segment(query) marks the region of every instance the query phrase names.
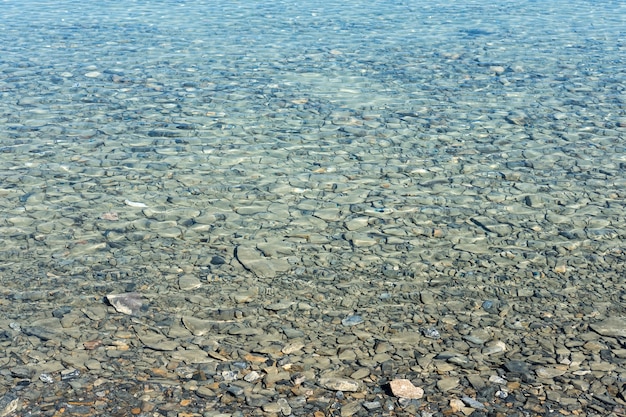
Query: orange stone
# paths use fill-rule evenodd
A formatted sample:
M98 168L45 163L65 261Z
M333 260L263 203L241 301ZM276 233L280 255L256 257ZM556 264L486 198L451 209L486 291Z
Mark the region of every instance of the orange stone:
M189 405L193 402L189 399L184 399L180 401L180 405L184 407Z

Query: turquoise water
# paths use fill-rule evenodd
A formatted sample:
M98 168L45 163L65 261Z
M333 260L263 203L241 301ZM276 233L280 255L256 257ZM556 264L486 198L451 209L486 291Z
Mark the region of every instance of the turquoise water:
M99 270L121 269L135 280L151 283L150 274L135 272L155 269L166 275L184 270L202 277L248 274L233 253L238 245L279 247L258 255L279 261L267 275L307 274L316 268L374 273L393 270L400 276L421 277L435 266L447 274L463 274L482 262L493 275L502 268L534 273L545 268L591 265L584 259L621 248L625 152L624 141L624 2L470 2L465 4L396 2L343 3L239 2L100 2L86 6L75 2L8 2L2 2L0 81L3 258L9 263L7 277L30 271L36 275L100 276ZM208 261L219 254L228 266L217 269ZM32 283L18 280L9 285L28 289ZM552 247L570 247L563 254L552 256Z
M220 254L232 268L218 274L237 275L244 271L232 252L237 245L275 244L284 246L280 268L301 272L312 267L373 271L388 267L413 277L448 257L461 272L470 258L481 257L495 268L493 257L510 248L526 264L542 259L538 267L580 262L594 252L621 248L625 151L624 142L624 2L470 2L465 4L397 2L309 2L305 5L289 2L100 2L88 5L72 2L3 2L0 21L0 85L3 255L14 275L35 268L35 275L59 272L80 275L111 266L165 270L191 262L194 272L204 277L211 268L205 256ZM572 245L577 249L556 260L545 254L548 248ZM361 247L349 234L355 230L367 239ZM438 234L445 239L423 239ZM105 219L110 211L118 220Z
M447 284L439 300L479 300L489 296L520 297L541 293L575 294L574 301L562 309L573 316L590 299L622 315L625 302L619 291L600 292L601 287L618 288L624 268L626 133L626 3L621 1L477 1L463 2L370 1L366 2L156 1L151 2L3 1L0 5L0 255L4 300L2 330L17 319L25 323L45 317L62 304L81 309L108 293L138 291L147 294L155 311L196 314L201 306L184 300L189 293L204 297L211 306L239 307L246 288L256 288L259 306L295 297L299 290L327 294L327 307L343 318L355 313L383 333L387 327L386 310L411 305L413 294L430 285ZM179 283L180 276L195 276L200 287Z

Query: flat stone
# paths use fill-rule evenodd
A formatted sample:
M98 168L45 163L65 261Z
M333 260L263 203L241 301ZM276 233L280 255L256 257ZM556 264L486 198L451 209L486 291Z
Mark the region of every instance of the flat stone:
M61 331L63 328L60 319L52 317L48 318L46 318L37 320L30 323L32 327L33 326L38 327L42 327L52 331Z
M365 368L360 368L358 369L350 375L350 379L351 378L355 380L361 380L371 374L370 369L363 367Z
M604 336L621 337L626 337L626 317L613 317L596 323L590 324L591 329Z
M196 289L202 286L202 284L198 278L192 275L187 274L182 276L181 276L178 283L181 290L186 291Z
M414 399L420 399L424 396L424 391L422 388L414 386L410 380L406 379L395 379L389 382L389 386L394 396L401 398Z
M179 360L184 362L188 364L192 364L209 363L216 360L209 357L208 353L202 350L196 349L189 349L187 350L183 350L173 351L171 354L173 359Z
M279 302L273 303L266 306L264 307L268 310L275 311L279 311L287 309L291 307L294 303L290 301L281 301Z
M58 338L58 333L52 330L45 327L35 326L26 326L21 329L23 333L29 336L33 336L37 337L43 341L53 340Z
M393 344L413 344L417 345L422 338L421 334L417 332L401 332L394 334L389 337L389 342Z
M490 355L497 354L505 352L507 348L505 343L501 341L491 341L493 342L488 342L486 346L482 349L482 354L486 355Z
M268 413L272 413L276 414L280 412L282 408L281 405L276 402L271 402L273 403L268 403L263 405L262 408L264 412Z
M377 239L370 237L366 234L361 234L352 232L348 232L345 237L353 246L358 247L366 247L375 245L378 243Z
M235 209L235 212L241 215L252 215L260 213L264 213L267 212L268 207L267 203L263 205L257 205L245 206L239 207Z
M217 396L217 394L207 386L203 385L198 388L195 393L200 397L206 399L213 398Z
M491 248L483 242L478 243L461 243L453 246L454 250L469 252L475 254L487 254L491 253Z
M304 343L300 342L293 342L284 346L281 350L281 352L287 355L291 354L295 352L301 351L301 350L305 345Z
M213 320L209 320L201 319L190 316L183 316L181 320L184 326L195 336L202 336L209 332L212 328L215 322Z
M484 404L470 397L463 397L461 399L466 406L476 409L484 409L486 408Z
M328 377L326 378L320 378L319 383L324 388L331 390L346 392L356 392L360 390L359 382L351 379L341 378Z
M327 208L316 210L313 215L318 218L328 222L337 221L341 219L342 213L339 207L330 207L332 208Z
M451 390L457 387L458 386L460 381L459 378L453 377L444 377L437 381L437 385L438 389L444 392Z
M509 361L504 364L504 368L509 372L516 374L525 374L529 373L529 368L528 364L522 361L516 360L513 360Z
M235 250L235 256L239 262L243 265L243 267L261 278L270 278L275 277L278 272L288 271L289 265L287 261L283 259L277 259L264 257L261 252L254 248L242 246L238 246Z
M114 307L117 312L128 315L139 315L143 305L142 295L132 292L134 293L114 294L110 294L106 296L109 303Z
M173 340L169 340L161 335L155 334L147 334L145 335L139 336L140 341L147 347L154 350L161 351L174 351L181 344Z
M344 224L345 228L349 230L350 231L356 230L364 227L368 225L369 219L368 217L358 217L346 221Z
M362 404L364 408L365 408L369 411L376 410L382 408L382 405L380 401L367 401Z
M349 417L354 415L359 412L362 408L362 401L358 400L354 401L352 401L342 405L340 413L341 417Z
M103 305L97 305L93 306L86 307L80 310L90 319L96 321L103 320L107 315L107 308Z
M549 379L565 374L566 370L567 369L561 369L554 367L540 367L536 369L535 370L536 375L540 378Z
M252 301L257 297L258 293L258 287L253 287L245 291L241 291L236 293L232 295L233 300L238 304L247 303Z

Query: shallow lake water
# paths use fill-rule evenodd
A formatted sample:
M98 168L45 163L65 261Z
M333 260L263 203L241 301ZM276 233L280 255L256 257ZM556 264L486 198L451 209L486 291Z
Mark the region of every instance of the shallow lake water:
M135 1L131 2L9 1L0 2L0 226L1 342L8 350L0 355L5 393L26 376L10 370L22 365L34 368L33 384L46 384L44 374L61 381L61 372L75 369L104 378L116 378L115 359L84 345L95 340L112 349L126 339L132 353L153 368L178 360L192 366L247 354L285 355L285 343L303 342L301 357L334 356L347 346L363 352L373 338L394 342L391 334L413 333L424 354L441 351L440 341L462 339L461 325L491 328L491 340L503 339L513 360L515 340L502 335L530 317L563 318L552 329L559 333L569 321L624 317L626 296L623 289L626 180L626 2L556 1L391 2ZM23 352L20 334L46 357L16 362L10 351ZM120 335L139 322L162 333L157 340ZM427 367L399 354L389 361L405 366L395 374L426 373ZM120 311L107 295L133 293L133 307ZM333 369L346 377L355 371L350 357L339 360ZM311 342L334 331L332 348ZM465 323L476 312L494 315L485 322ZM334 336L347 332L358 338L342 345ZM361 360L359 367L378 369L383 362ZM519 352L533 358L532 346ZM619 366L606 372L624 376ZM168 340L168 349L153 348Z

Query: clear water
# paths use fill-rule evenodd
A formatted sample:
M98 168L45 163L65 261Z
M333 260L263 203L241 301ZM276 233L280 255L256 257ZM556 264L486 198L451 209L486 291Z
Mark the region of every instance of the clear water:
M558 290L572 284L592 290L602 282L618 283L624 264L623 248L626 147L626 3L619 1L495 1L447 2L381 1L354 2L172 1L1 1L0 5L0 254L3 290L8 302L1 323L42 317L60 304L82 306L105 293L138 290L176 296L182 292L174 278L187 273L212 282L210 292L215 301L231 307L229 280L270 287L282 298L294 276L321 287L368 276L382 284L361 287L361 301L347 304L345 317L367 303L396 303L398 288L446 278L468 298L509 282ZM273 270L265 274L241 266L234 249L239 245L264 250ZM57 294L33 303L31 291ZM623 305L618 293L597 299Z

